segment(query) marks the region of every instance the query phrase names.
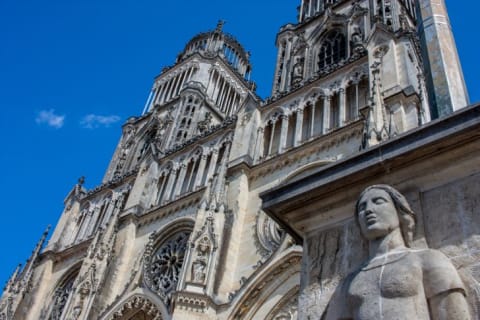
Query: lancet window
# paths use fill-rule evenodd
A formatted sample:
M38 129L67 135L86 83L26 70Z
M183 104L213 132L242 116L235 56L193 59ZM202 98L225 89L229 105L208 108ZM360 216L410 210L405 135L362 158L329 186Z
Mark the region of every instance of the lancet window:
M318 58L318 66L319 70L320 70L330 65L337 63L346 57L346 43L345 36L341 32L337 31L330 31L324 39L320 47Z
M214 149L206 153L200 149L186 159L181 161L177 164L169 163L161 172L157 181L157 200L151 205L163 205L185 194L196 191L201 187L206 185L219 171L220 165L228 160L224 156L226 147L222 146L219 150Z
M181 116L180 124L177 131L176 138L177 143L181 142L186 139L190 136L192 131L196 113L200 109L201 100L197 97L191 95L186 98L185 105L183 112Z
M183 70L182 70L175 75L168 79L161 82L153 91L153 97L151 101L150 108L155 105L159 104L163 104L167 102L178 95L184 86L186 84L190 81L197 71L198 67L194 66L191 66Z
M335 93L331 96L330 115L330 121L329 125L330 129L334 129L339 127L340 125L340 100L339 93Z
M69 299L77 273L74 273L67 278L55 291L53 298L52 305L51 305L49 314L47 320L60 320L63 312L64 311Z
M346 122L352 121L358 118L360 110L368 105L368 93L369 87L368 78L363 78L362 80L350 83L346 90Z
M207 91L212 100L214 101L218 109L223 113L227 115L231 115L236 112L241 102L241 96L234 87L234 85L228 81L217 69L213 69L212 68Z

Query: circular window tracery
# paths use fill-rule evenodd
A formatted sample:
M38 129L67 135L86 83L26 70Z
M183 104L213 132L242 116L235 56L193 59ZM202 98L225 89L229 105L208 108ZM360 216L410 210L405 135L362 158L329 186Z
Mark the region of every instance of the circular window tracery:
M182 268L188 244L188 241L191 231L183 231L173 235L161 244L157 249L151 251L154 253L149 257L147 257L146 272L146 281L148 286L159 295L168 304L170 300L171 294L176 288Z

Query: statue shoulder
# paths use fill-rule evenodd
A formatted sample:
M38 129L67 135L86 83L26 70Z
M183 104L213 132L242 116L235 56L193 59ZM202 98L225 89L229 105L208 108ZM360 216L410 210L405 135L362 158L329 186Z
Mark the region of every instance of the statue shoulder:
M439 250L429 249L414 251L420 261L422 266L424 287L427 298L429 298L450 290L461 290L465 293L465 289L462 281L455 267L448 257Z

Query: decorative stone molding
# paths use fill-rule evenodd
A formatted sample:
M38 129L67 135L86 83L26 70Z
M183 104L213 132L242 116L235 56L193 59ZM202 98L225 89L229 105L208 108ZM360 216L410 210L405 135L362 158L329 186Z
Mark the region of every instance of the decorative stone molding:
M257 249L264 259L265 259L272 255L275 251L280 245L285 236L285 232L269 217L262 211L259 211L257 215L256 224L256 233L255 231Z
M284 298L275 306L265 320L296 320L298 317L299 291L300 287L296 286L294 289L290 290L290 292L286 294Z
M197 294L188 292L182 292L178 292L174 294L175 305L179 307L184 310L188 310L193 311L199 313L205 313L209 307L214 307L215 309L215 305L211 299L204 295Z
M111 316L106 319L111 320L120 320L125 318L122 318L128 314L132 314L136 310L145 312L145 314L149 316L153 320L163 320L162 314L158 308L155 304L145 297L141 296L133 296L117 311Z

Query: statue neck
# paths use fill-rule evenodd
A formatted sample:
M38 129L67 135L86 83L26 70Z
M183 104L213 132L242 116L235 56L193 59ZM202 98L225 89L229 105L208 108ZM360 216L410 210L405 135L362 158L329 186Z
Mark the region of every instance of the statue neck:
M396 228L386 236L369 241L369 253L370 259L384 255L390 252L395 250L406 249L405 242L401 233L400 228Z

